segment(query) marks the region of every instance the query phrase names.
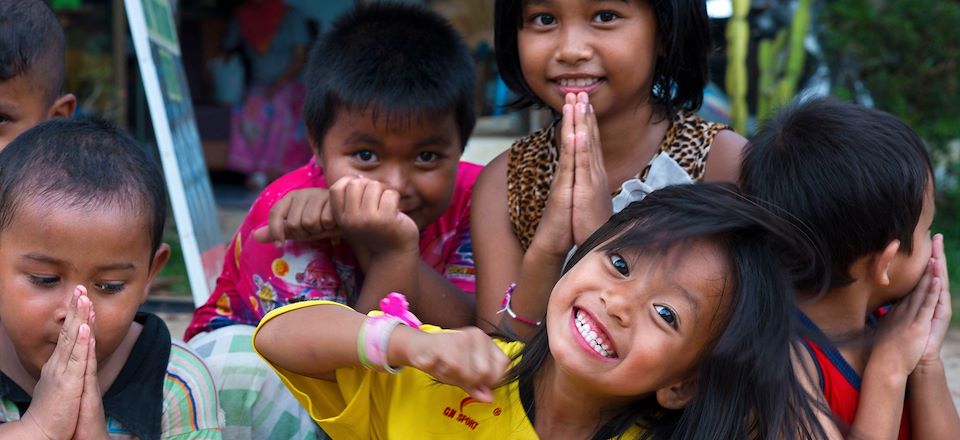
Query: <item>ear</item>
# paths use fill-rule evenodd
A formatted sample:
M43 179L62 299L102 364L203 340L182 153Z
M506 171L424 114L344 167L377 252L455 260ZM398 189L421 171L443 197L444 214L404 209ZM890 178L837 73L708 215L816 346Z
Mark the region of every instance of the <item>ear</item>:
M52 104L48 110L47 115L47 119L58 118L71 118L76 110L77 104L77 98L72 94L67 93L61 96Z
M322 158L321 155L322 154L321 143L317 142L312 135L307 135L308 139L311 149L317 160L319 160Z
M169 260L171 252L169 245L165 243L161 243L154 255L149 270L147 283L145 284L141 299L141 304L145 301L148 294L149 294L150 288L156 276Z
M882 251L874 255L869 270L869 276L871 281L883 286L886 286L890 284L889 273L892 263L899 250L900 244L900 240L892 240Z
M659 404L666 409L677 410L684 408L694 396L697 387L695 378L690 378L681 382L675 383L665 387L661 388L656 391L656 397Z

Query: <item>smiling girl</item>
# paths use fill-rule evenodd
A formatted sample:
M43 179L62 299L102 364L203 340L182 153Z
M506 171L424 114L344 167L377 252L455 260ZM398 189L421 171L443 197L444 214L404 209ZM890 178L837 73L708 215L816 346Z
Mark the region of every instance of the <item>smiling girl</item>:
M545 321L529 343L494 341L474 327L450 332L431 326L407 327L396 315L365 315L331 302L306 302L288 306L268 314L255 333L255 348L274 368L320 426L334 438L704 438L812 438L820 430L790 367L790 281L772 247L775 243L813 255L809 247L795 239L792 226L742 198L729 185L685 185L659 190L615 215L580 246L551 294Z
M739 171L739 155L745 140L724 125L706 122L692 112L700 107L707 82L707 54L710 49L708 22L703 0L497 0L495 30L498 66L506 84L520 96L515 107L548 107L558 119L548 127L520 139L487 166L477 182L472 211L472 229L477 275L477 324L489 332L508 331L522 337L531 335L546 309L547 297L569 249L550 253L535 236L540 222L567 209L556 209L556 192L573 190L555 183L561 148L575 148L580 152L576 165L578 187L574 201L573 241L578 245L616 211L648 190L672 184L706 181L735 181ZM581 134L568 141L561 132L566 123ZM511 289L513 303L505 302L505 289L515 284Z

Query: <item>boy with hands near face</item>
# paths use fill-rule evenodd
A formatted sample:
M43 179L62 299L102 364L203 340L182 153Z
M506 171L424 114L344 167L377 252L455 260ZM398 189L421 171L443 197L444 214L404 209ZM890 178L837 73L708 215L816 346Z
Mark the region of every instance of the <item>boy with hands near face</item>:
M76 439L220 439L218 408L213 381L198 355L172 339L164 323L155 315L138 312L157 273L169 258L170 248L160 241L166 216L166 197L163 178L155 162L131 137L104 123L84 120L52 120L26 131L0 153L0 280L0 422L20 422L9 426L12 438ZM26 430L38 436L19 437Z

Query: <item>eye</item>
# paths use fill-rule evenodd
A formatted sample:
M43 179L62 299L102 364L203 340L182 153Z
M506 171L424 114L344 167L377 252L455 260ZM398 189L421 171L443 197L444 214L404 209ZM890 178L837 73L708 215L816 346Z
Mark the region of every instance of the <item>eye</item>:
M363 150L353 153L353 157L358 160L365 163L373 162L377 160L377 155L373 152L369 150Z
M556 18L552 15L544 13L540 13L532 16L529 20L536 26L550 26L556 23Z
M108 282L104 283L95 283L94 286L97 289L105 293L114 294L122 292L125 288L126 284L122 282Z
M674 311L668 307L659 305L654 305L655 310L660 317L672 327L677 328L677 322L676 315Z
M629 268L627 263L620 255L616 254L612 254L609 256L611 265L616 271L625 276L629 274Z
M594 21L602 23L609 23L621 17L616 12L610 11L601 11L594 16Z
M28 275L29 281L36 286L43 288L50 288L55 286L60 282L60 278L56 276Z
M441 155L435 152L427 151L423 152L417 153L416 160L417 163L427 163L436 161L440 159Z

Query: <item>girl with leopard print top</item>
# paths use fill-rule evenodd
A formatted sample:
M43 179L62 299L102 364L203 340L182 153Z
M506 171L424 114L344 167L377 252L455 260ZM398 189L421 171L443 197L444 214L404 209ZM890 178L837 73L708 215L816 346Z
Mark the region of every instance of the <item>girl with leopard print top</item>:
M510 149L493 160L478 178L472 208L472 230L476 268L478 325L488 332L523 338L533 333L543 316L551 289L558 278L568 252L536 234L540 222L570 220L573 242L579 244L614 212L656 187L705 180L735 181L739 172L740 153L746 140L723 125L705 122L691 112L700 107L707 78L708 25L704 2L695 0L640 0L618 1L568 0L535 1L497 0L495 35L497 64L506 84L520 96L514 107L550 107L559 119L548 127L516 141ZM559 170L569 166L576 177L569 185L554 179ZM560 155L564 149L573 149L574 155Z

